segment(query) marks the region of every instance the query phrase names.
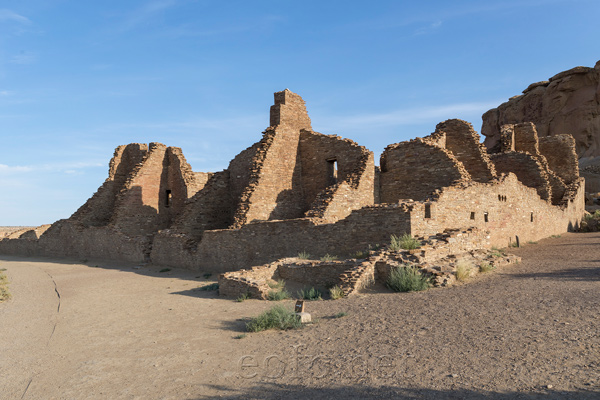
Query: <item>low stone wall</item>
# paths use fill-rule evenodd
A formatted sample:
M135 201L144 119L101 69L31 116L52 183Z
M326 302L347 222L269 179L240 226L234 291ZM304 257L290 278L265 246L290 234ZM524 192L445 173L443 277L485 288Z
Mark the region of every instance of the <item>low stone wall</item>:
M436 277L436 282L447 284L453 271L453 254L475 254L480 249L489 247L489 233L478 229L470 229L465 231L451 230L422 240L422 247L414 250L393 251L385 248L378 251L372 251L366 260L351 259L335 261L302 260L295 258L282 259L266 265L243 270L225 273L219 276L219 294L230 297L238 297L247 295L253 298L266 299L270 290L269 281L282 280L300 284L304 286L325 287L339 286L347 296L377 281L386 282L392 268L405 264L418 265L428 274Z

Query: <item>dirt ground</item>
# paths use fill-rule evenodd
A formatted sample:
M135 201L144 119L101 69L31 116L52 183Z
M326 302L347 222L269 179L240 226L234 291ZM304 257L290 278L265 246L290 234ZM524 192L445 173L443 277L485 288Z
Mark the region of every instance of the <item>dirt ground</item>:
M273 306L273 302L250 300L240 303L197 288L215 281L216 276L205 279L202 272L175 270L161 273L159 267L96 262L71 263L61 260L0 257L0 265L11 280L12 299L0 304L0 399L185 399L228 398L233 399L382 398L438 399L443 398L600 398L600 233L567 234L512 250L524 259L520 264L479 276L468 283L416 293L394 294L382 288L343 300L307 302L307 310L317 322L298 331L252 333L242 338L245 320ZM347 312L347 316L334 318L339 312Z

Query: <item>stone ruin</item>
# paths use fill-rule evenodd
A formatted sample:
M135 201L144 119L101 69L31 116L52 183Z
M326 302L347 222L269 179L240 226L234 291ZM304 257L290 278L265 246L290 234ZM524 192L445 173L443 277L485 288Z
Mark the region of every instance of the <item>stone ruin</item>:
M118 146L110 163L109 176L95 194L68 219L0 240L0 253L6 254L106 259L221 272L233 271L221 286L222 292L234 291L239 282L247 290L254 275L268 279L292 274L299 280L341 284L348 294L378 276L385 276L385 266L410 259L426 267L428 263L439 284L444 284L449 274L431 263L458 254L521 242L533 241L577 228L584 213L584 179L579 177L575 140L569 134L540 139L533 122L502 125L493 154L489 154L470 124L457 119L441 122L431 135L387 146L380 158L380 168L375 166L373 152L348 139L314 132L302 98L288 89L275 93L269 124L260 141L238 154L224 171L213 173L193 172L179 148L156 143ZM390 241L390 236L405 233L422 239L424 247L410 254L372 253L366 261L354 260L320 264L315 262L277 261L305 252L318 256L333 254L343 257ZM255 286L256 297L264 296L264 285ZM242 269L267 264L251 271Z
M539 147L543 148L548 146L561 147L559 142L565 138L564 134L570 134L575 140L575 147L579 160L582 175L586 180L586 191L591 194L600 192L600 60L593 68L580 66L561 72L546 80L530 84L520 95L513 97L499 106L486 112L483 116L482 135L486 136L485 143L491 153L501 151L503 125L530 122L535 123L539 136Z

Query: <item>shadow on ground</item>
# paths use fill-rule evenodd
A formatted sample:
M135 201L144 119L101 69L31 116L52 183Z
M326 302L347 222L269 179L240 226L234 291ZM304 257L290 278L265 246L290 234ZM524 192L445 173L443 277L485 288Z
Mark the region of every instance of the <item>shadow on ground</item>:
M296 385L268 384L264 383L244 390L236 390L223 386L209 386L209 388L220 393L220 398L233 400L262 399L343 399L472 399L499 399L503 400L522 399L530 400L537 399L597 399L600 395L600 390L580 391L562 391L544 388L537 388L531 391L523 391L497 392L470 390L468 389L444 390L417 388L406 388L390 386L341 386L333 388L319 388ZM196 397L195 399L212 399L215 395Z

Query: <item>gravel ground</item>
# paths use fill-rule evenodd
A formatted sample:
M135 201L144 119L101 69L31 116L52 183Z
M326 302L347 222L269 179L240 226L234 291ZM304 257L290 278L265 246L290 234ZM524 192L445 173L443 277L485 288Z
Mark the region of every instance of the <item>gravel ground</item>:
M382 287L342 300L308 302L306 308L317 322L299 330L282 332L270 331L243 335L245 319L271 307L272 302L249 300L239 303L196 288L215 281L187 271L158 272L159 267L137 267L104 263L86 265L4 257L0 262L11 280L12 299L0 305L0 398L12 399L63 398L183 399L220 398L242 399L369 398L451 399L476 398L585 398L600 399L600 233L565 234L510 251L522 257L522 263L477 276L468 283L416 293L392 293ZM283 301L290 309L294 302ZM348 315L335 318L342 311Z

